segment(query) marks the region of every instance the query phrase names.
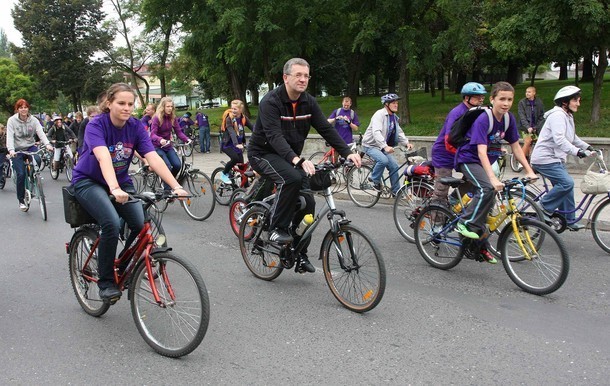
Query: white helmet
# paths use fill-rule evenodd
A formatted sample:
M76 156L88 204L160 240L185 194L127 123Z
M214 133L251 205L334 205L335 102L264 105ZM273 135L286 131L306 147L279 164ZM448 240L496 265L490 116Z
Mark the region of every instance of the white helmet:
M581 92L581 89L575 86L566 86L560 89L556 94L554 98L554 101L557 106L562 106L562 102L568 102L572 99L579 96Z

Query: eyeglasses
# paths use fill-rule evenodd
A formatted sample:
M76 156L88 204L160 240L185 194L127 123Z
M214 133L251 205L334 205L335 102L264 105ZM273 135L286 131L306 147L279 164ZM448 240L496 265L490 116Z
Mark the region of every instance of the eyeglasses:
M311 77L309 74L304 74L298 73L296 74L285 74L291 76L292 76L298 79L304 79L308 80L312 78Z

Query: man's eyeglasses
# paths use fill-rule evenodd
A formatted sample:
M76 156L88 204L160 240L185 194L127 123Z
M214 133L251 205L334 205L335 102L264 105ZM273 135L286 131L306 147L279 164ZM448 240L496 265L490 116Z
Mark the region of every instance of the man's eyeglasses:
M304 79L308 80L312 78L311 77L309 74L304 74L298 73L296 74L285 74L291 76L292 76L298 79Z

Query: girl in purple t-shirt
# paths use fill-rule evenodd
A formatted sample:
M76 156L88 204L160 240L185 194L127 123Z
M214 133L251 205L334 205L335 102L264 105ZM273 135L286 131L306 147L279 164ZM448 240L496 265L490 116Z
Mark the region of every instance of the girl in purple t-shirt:
M102 299L110 301L120 299L121 293L115 283L113 267L120 232L120 218L124 219L130 230L130 236L124 245L130 245L143 227L144 217L142 206L138 201L128 203L129 193L136 193L127 171L135 151L144 156L154 171L160 176L163 181L171 186L174 193L180 196L189 195L178 183L163 161L156 153L141 121L131 116L134 109L135 95L130 85L119 83L111 86L106 93L107 97L100 104L101 114L92 119L87 126L81 156L74 170L72 183L77 200L97 222L102 229L98 249L99 294ZM109 195L115 196L115 203L111 202Z
M518 142L519 138L515 117L509 112L514 99L514 88L508 82L498 82L492 87L490 101L493 106L492 110L493 118L493 128L489 132L489 119L487 114L481 114L475 121L467 134L470 142L459 148L457 154L457 168L474 187L472 200L466 208L457 227L457 231L465 237L478 240L484 232L487 215L495 203L495 193L502 190L504 186L495 175L491 166L501 153L500 142L505 141L511 145L513 153L522 164L529 178L536 178L536 176L528 163ZM482 245L481 255L490 263L497 263L496 259L488 252L486 246ZM507 112L510 123L508 129L504 131L505 125L503 121Z

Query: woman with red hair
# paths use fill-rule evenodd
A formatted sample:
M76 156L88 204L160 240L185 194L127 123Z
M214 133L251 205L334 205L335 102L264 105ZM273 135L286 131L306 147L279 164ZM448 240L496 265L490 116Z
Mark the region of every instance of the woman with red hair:
M15 105L15 114L8 119L7 126L7 147L9 154L13 159L13 166L16 176L16 187L18 200L20 209L25 212L29 209L24 200L25 194L25 158L30 156L21 154L17 154L16 151L23 151L34 152L38 150L35 135L45 145L50 152L53 149L43 130L40 121L29 113L30 104L24 99L19 99ZM35 161L39 166L41 162L40 157L35 156Z

